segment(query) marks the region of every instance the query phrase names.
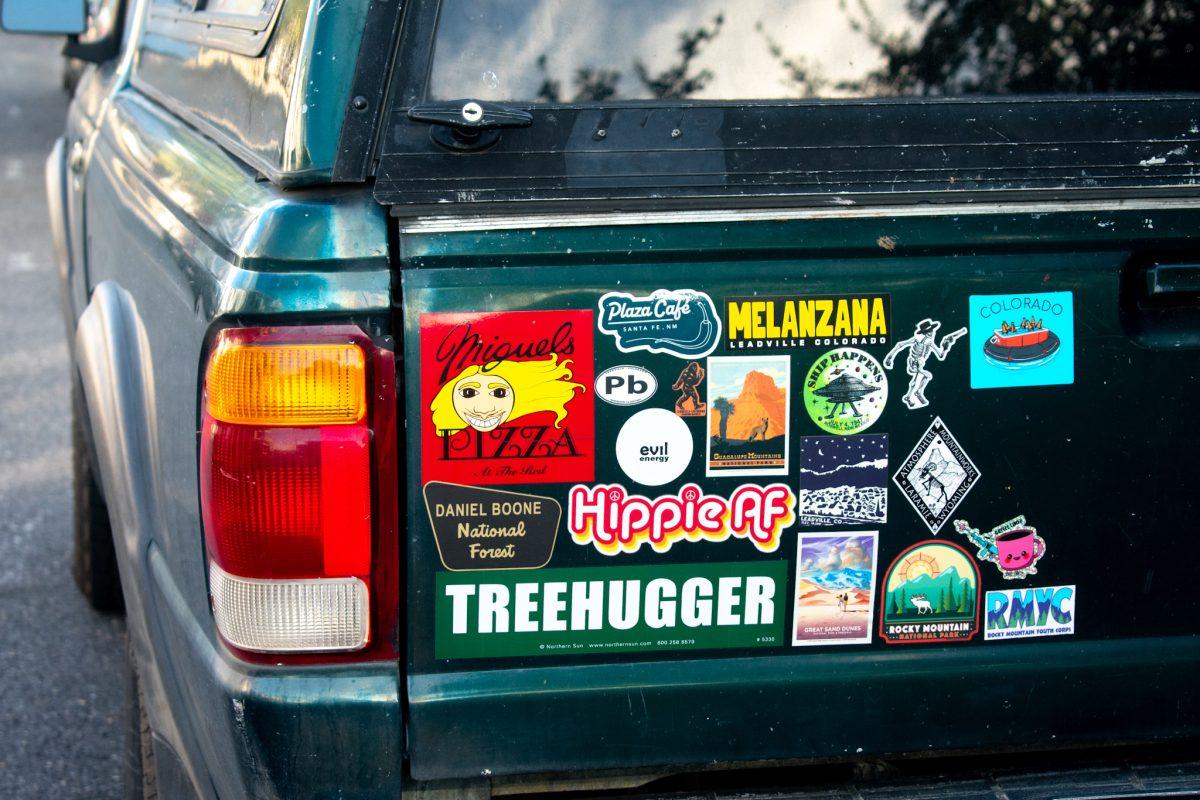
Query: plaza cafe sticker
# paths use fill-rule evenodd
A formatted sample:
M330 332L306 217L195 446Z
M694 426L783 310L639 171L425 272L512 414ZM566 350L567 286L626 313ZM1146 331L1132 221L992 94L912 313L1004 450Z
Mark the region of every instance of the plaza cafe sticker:
M593 481L594 434L592 324L591 310L488 312L484 313L427 313L420 316L422 479L472 485Z
M864 294L860 295L808 295L728 297L724 299L726 343L730 350L783 348L788 349L812 346L888 345L891 337L891 317L890 294Z

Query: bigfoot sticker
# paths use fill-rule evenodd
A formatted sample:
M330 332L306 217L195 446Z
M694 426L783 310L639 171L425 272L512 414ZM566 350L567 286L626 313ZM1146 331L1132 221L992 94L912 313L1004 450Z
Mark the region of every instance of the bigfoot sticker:
M799 490L798 495L800 524L806 526L829 526L868 523L882 523L887 522L888 434L865 434L852 437L824 436L801 437L800 442Z
M939 417L933 421L893 478L913 508L924 521L931 533L936 534L980 477L980 473Z
M888 390L887 377L878 361L868 353L852 348L839 348L827 352L817 359L809 370L804 383L804 402L809 415L820 428L830 433L845 435L863 432L879 418L887 402Z
M928 539L902 552L890 566L885 576L881 599L880 635L887 643L950 642L970 640L977 632L980 575L977 568L966 552L955 544Z
M436 482L424 486L424 496L440 559L446 568L455 571L498 569L535 569L547 565L553 552L561 511L559 503L548 497Z
M908 389L902 399L905 406L911 410L922 408L930 405L924 391L934 376L927 368L930 355L935 356L939 362L945 360L956 341L967 334L967 328L960 328L943 336L939 343L936 335L942 324L927 318L920 321L916 327L913 336L897 343L885 357L883 363L886 369L892 369L897 355L907 349L906 371L910 379Z
M1070 291L1022 294L970 296L971 388L977 389L1069 384L1074 382L1073 298Z
M954 520L955 531L965 536L979 549L976 557L981 561L988 561L995 564L1004 578L1008 580L1022 579L1037 573L1036 564L1046 553L1046 543L1032 526L1027 525L1024 516L1018 516L985 533L973 528L964 520Z
M794 598L795 613L792 641L793 646L818 645L869 644L872 636L877 546L877 531L842 535L802 534L798 538L797 574Z
M790 360L787 356L766 357L709 357L708 362L708 421L707 476L738 475L785 475L788 470L788 448Z
M422 408L421 435L423 481L442 480L465 484L543 483L592 480L594 455L592 321L592 311L530 311L483 314L436 313L420 315Z
M680 393L675 402L674 410L677 415L683 417L693 417L706 416L707 404L701 400L700 387L706 375L705 369L696 361L691 361L680 372L671 389Z

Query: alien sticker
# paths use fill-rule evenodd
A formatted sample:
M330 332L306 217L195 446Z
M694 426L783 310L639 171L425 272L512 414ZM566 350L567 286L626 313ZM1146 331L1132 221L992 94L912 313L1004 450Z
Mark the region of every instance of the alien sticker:
M908 390L901 400L908 409L913 410L928 406L929 402L925 395L925 389L933 378L932 374L926 367L930 355L936 356L939 361L944 361L956 341L967 334L967 328L963 327L943 336L940 342L937 341L937 333L941 326L940 322L927 318L918 323L911 337L896 343L883 360L884 368L892 369L897 355L907 349L909 350L906 363L906 370L910 378Z
M593 404L592 311L529 311L475 314L435 313L420 316L422 417L421 436L422 480L474 485L592 480L594 455Z
M995 564L1004 578L1008 580L1018 580L1037 573L1036 563L1046 554L1046 543L1037 533L1036 529L1028 525L1024 516L1018 516L983 534L963 520L954 520L955 530L969 539L979 550L976 556L980 561L989 561Z

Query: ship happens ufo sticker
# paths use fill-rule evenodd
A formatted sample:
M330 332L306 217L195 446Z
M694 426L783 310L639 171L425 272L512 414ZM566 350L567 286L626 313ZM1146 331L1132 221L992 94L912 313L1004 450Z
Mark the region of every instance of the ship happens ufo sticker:
M825 353L816 360L809 370L804 381L803 394L805 406L811 418L822 430L839 435L849 435L863 432L878 420L886 405L888 394L888 384L886 374L878 361L868 353L854 348L838 348Z
M1073 298L1070 291L1003 295L973 295L969 297L971 368L971 388L978 389L1070 384L1074 382Z

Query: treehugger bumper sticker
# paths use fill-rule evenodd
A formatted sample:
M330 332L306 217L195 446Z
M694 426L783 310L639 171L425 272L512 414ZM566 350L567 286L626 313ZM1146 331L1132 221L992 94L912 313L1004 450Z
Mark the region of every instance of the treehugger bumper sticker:
M768 647L784 644L785 612L779 601L787 596L788 563L784 561L658 565L618 568L551 569L530 573L438 573L437 578L435 657L439 659L518 657L522 656Z

